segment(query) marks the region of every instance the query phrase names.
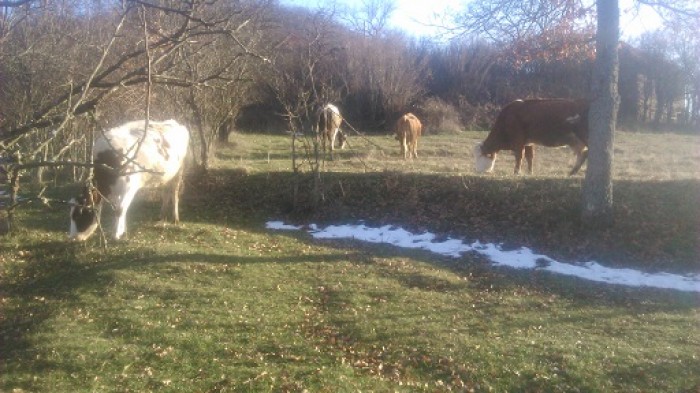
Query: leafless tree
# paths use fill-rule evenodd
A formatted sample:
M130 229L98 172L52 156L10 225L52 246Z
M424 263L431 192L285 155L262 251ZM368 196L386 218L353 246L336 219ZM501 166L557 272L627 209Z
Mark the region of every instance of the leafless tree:
M463 12L455 14L453 32L460 35L474 36L483 38L518 49L526 48L536 44L540 50L544 49L564 53L572 44L574 38L586 41L585 35L580 37L577 33L588 29L592 24L592 9L584 0L571 0L549 1L544 0L530 1L495 0L469 2Z
M343 79L337 76L344 74L343 67L347 62L346 51L340 38L342 30L335 20L334 10L319 10L312 14L304 14L288 15L288 19L294 20L293 25L304 27L289 29L289 23L280 30L272 64L263 76L267 91L276 101L277 106L282 109L280 115L286 119L291 138L292 164L295 175L295 182L293 195L295 207L300 207L300 187L304 189L303 195L311 195L309 203L312 209L324 200L325 194L321 172L325 157L319 153L319 142L314 133L315 111L326 103L340 101L344 88ZM307 172L311 177L309 187L301 185L307 182Z
M200 0L151 2L144 0L128 0L114 5L104 6L98 2L94 3L45 0L35 9L31 1L18 7L25 9L24 18L13 25L0 42L0 58L13 60L0 65L0 72L11 85L0 94L0 100L4 105L0 122L0 148L6 153L13 151L21 153L22 161L14 163L13 172L44 166L55 168L58 162L45 162L49 157L48 148L65 142L67 129L87 136L93 129L76 130L71 124L83 116L92 114L103 127L113 121L123 122L125 113L138 113L139 119L156 113L162 117L179 117L183 110L163 102L151 108L151 93L193 89L222 89L234 82L240 82L242 59L263 62L264 58L251 45L250 34L246 29L257 9L268 2L264 0L239 1L233 6L223 1ZM124 109L115 114L112 107L104 104L119 96L136 98L118 103ZM68 138L90 143L91 139L74 135ZM85 162L63 162L67 166L84 166ZM195 106L208 107L195 96ZM60 154L69 154L71 149L58 149ZM201 146L205 151L211 145L206 141ZM206 133L201 127L197 132Z
M389 21L396 9L396 4L394 0L363 0L356 9L352 9L345 18L349 22L353 29L365 36L374 37L380 36L386 32Z
M428 57L426 52L421 53L403 34L394 33L379 37L364 37L352 41L349 45L347 84L350 92L348 99L353 108L370 128L384 128L395 120L399 114L410 110L412 106L418 103L425 93L426 86Z

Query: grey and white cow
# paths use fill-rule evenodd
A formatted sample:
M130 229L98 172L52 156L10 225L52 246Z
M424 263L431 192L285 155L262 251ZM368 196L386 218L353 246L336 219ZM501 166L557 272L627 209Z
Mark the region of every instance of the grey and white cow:
M183 165L189 142L189 131L173 119L161 122L149 121L147 131L145 127L145 120L126 123L121 126L111 129L96 137L92 153L95 166L93 183L94 187L84 189L81 195L73 199L70 214L70 239L82 241L90 237L98 227L101 209L106 202L114 208L116 216L114 232L114 239L120 239L126 231L126 213L138 190L144 187L152 187L163 186L162 199L161 218L166 220L169 208L174 223L179 221L179 191L182 180Z

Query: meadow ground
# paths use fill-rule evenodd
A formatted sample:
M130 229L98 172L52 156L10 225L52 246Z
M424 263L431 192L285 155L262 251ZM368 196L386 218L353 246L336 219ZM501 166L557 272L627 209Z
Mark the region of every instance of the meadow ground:
M100 247L96 239L83 244L66 243L67 212L59 208L30 207L20 212L21 229L0 242L0 392L271 391L348 392L365 391L588 391L696 391L700 386L700 306L697 293L606 285L540 272L494 268L480 256L468 253L457 259L351 241L316 241L303 232L277 232L264 229L265 220L281 219L299 224L364 221L518 246L525 245L567 261L594 258L607 264L655 271L698 272L700 169L700 137L680 134L617 133L615 155L615 228L600 232L584 231L577 222L582 175L566 177L574 157L565 149L537 149L535 175L512 176L513 156L503 153L492 176L474 175L471 146L486 133L468 132L449 135L429 135L420 140L418 161L405 161L398 158L398 143L388 136L353 137L348 148L324 163L325 202L316 210L308 210L309 173L292 176L289 135L233 134L228 145L219 147L209 176L190 176L182 203L182 225L157 226L158 203L147 192L131 206L129 240ZM296 206L291 202L295 184L298 190ZM55 192L70 193L71 186Z

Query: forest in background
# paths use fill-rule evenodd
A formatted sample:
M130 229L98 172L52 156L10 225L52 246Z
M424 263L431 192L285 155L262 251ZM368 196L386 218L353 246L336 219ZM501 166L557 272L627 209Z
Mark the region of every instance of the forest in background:
M233 129L281 132L296 128L308 129L312 111L324 102L336 102L350 123L362 131L389 132L396 116L411 110L422 118L428 133L455 132L465 129L488 129L500 107L513 99L533 97L588 97L594 56L593 7L582 1L540 2L550 7L531 11L517 1L493 0L469 7L454 17L458 27L446 32L452 39L415 39L385 26L394 4L389 0L364 2L364 7L351 13L330 7L312 10L282 6L275 0L193 1L16 0L0 2L0 136L4 153L26 162L24 169L36 168L39 182L45 170L62 167L80 179L88 167L67 163L89 162L90 130L102 129L140 118L175 118L189 126L197 142L192 147L195 163L206 169L215 140L225 140ZM666 27L620 45L620 124L627 129L676 129L696 132L700 126L700 28L695 19L668 19ZM499 11L488 19L483 16L489 5Z

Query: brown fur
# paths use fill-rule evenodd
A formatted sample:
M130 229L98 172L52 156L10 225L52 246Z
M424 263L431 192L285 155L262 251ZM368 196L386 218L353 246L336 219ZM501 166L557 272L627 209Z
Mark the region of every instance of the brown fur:
M396 139L399 140L402 156L407 160L409 157L418 158L417 152L418 140L420 138L422 131L422 125L419 119L413 113L407 113L399 118L396 124Z
M491 131L481 146L481 153L492 158L499 150L513 150L516 160L514 171L517 175L520 171L523 153L527 159L529 172L532 173L532 162L534 155L533 145L537 144L550 147L569 146L577 154L577 162L569 175L576 174L587 157L588 131L588 119L589 103L585 100L555 99L531 99L513 101L501 110Z

